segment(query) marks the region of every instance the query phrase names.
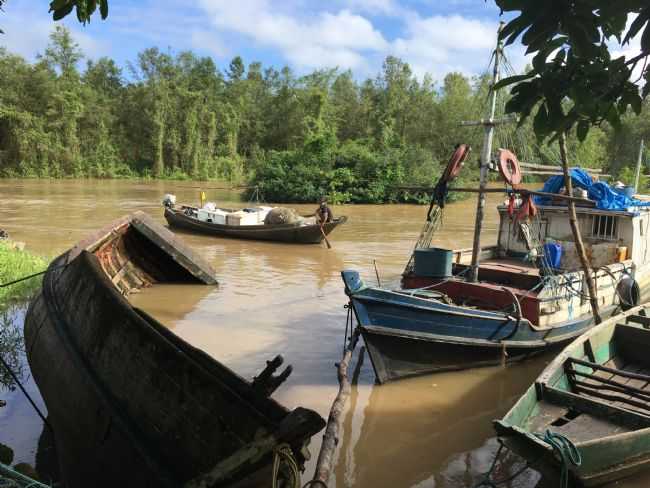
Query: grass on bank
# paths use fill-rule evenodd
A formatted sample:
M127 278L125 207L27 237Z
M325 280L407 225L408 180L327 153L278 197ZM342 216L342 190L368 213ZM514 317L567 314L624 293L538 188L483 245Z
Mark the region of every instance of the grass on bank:
M16 248L11 241L0 241L0 285L16 280L22 277L42 271L46 269L48 262L43 258L27 251ZM38 276L9 286L0 288L0 309L6 306L10 301L27 297L32 293L37 290L41 283L42 276Z

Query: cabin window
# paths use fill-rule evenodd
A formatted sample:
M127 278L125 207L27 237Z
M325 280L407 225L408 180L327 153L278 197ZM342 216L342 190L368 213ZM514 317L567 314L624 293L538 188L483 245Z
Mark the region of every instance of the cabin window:
M612 215L593 215L592 217L590 237L606 240L618 240L618 232L617 217Z

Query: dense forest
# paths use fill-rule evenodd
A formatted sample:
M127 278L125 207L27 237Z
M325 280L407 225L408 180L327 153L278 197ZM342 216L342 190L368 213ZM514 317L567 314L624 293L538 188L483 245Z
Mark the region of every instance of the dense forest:
M152 48L142 51L124 68L107 58L87 61L66 27L56 26L47 47L33 64L0 48L0 173L4 177L80 177L117 178L136 177L222 179L239 184L259 185L268 201L314 201L324 193L337 202L413 201L423 196L403 189L410 186L430 186L439 175L456 143L469 142L475 150L463 178L474 179L482 136L481 128L461 126L461 121L475 120L485 116L489 80L486 76L470 78L458 73L449 73L439 83L430 77L416 78L405 60L387 56L379 75L361 82L352 72L326 68L300 77L286 67L279 70L235 57L222 73L210 57L198 57L190 51L175 53ZM607 125L591 130L585 142L569 137L572 163L590 167L601 167L621 178L629 180L642 136L650 141L650 106L639 116L630 114L616 130ZM559 161L555 145L538 142L528 121L518 129L515 123L498 130L495 146L512 148L523 161L547 164Z

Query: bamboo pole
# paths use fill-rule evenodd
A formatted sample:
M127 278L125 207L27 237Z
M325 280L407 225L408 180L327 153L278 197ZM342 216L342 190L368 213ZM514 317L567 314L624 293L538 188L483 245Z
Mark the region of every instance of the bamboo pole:
M639 154L637 162L634 187L636 193L640 193L639 188L640 171L643 159L644 144L644 140L642 139L641 139L639 151Z
M316 486L323 486L327 487L327 483L331 474L334 457L339 439L339 433L341 421L340 418L351 391L351 386L348 376L347 370L359 337L359 330L355 329L351 337L342 359L338 366L338 371L339 391L332 405L328 419L326 428L318 458L314 476L310 484Z
M597 293L591 270L590 264L586 255L584 245L581 234L575 208L575 204L573 200L567 200L568 206L569 220L573 235L576 247L576 251L580 259L587 284L592 312L595 323L598 324L602 322L600 314ZM566 143L566 136L564 132L560 136L559 142L562 164L564 173L565 187L568 195L572 195L572 183L569 168Z

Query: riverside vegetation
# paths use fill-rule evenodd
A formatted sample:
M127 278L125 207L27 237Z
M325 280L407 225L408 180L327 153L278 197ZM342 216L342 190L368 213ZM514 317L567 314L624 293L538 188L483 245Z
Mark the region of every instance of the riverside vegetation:
M480 128L459 126L461 121L483 118L489 78L450 73L438 84L431 76L416 77L406 62L389 55L377 77L361 81L349 71L326 69L299 76L286 67L279 70L254 62L247 65L237 56L221 71L210 57L198 57L190 51L175 53L147 48L123 69L109 58L87 60L83 70L79 70L84 55L66 27L56 26L50 36L50 43L33 64L0 48L0 175L7 177L81 177L114 178L137 177L216 179L259 186L268 201L312 202L325 193L335 202L410 202L427 200L424 193L403 189L409 186L431 186L443 168L455 143L464 142L480 148L482 133ZM605 124L591 130L582 143L571 133L568 142L575 163L590 167L601 167L629 181L640 137L650 138L650 110L646 107L640 115L626 114L621 127L616 130ZM536 139L531 122L526 121L520 128L502 131L496 146L510 147L525 161L558 164L557 149ZM462 178L471 179L479 177L476 163L468 163Z
M23 348L22 325L15 319L21 306L21 302L25 300L40 287L40 277L36 277L5 287L0 288L0 356L18 377L23 377ZM47 265L46 260L20 248L10 241L0 240L0 284L5 284L26 276L43 271ZM13 390L16 386L11 375L4 366L0 366L0 394L4 393L4 389ZM7 457L10 451L7 447L0 444L0 462L8 463L12 459ZM3 401L0 396L0 408Z

